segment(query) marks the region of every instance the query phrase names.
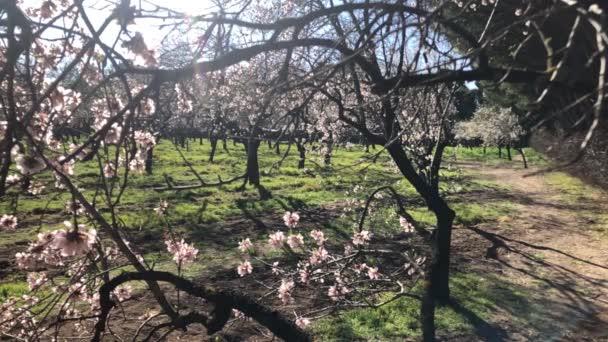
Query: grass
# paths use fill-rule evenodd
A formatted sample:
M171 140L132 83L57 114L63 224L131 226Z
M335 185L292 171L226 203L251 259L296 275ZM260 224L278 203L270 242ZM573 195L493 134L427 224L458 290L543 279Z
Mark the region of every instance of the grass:
M576 212L578 219L585 221L589 230L597 232L603 237L608 237L608 214L605 208L601 206L602 200L607 196L606 192L600 190L564 172L552 172L545 175L544 179L548 185L559 191L559 199L569 205L575 206L579 206Z
M12 297L18 297L30 291L27 286L27 283L23 282L13 282L11 283L0 284L0 303L7 299L5 298Z
M497 311L518 312L518 324L524 326L535 324L543 312L543 298L533 296L531 290L511 282L504 277L488 274L481 275L472 273L456 273L451 276L450 281L452 304L438 307L436 313L436 326L439 331L453 335L463 332L478 329L486 329L480 334L493 332L499 334L501 328L487 323ZM402 340L408 338L418 338L421 334L419 318L419 302L415 299L404 297L377 309L359 309L347 311L338 316L324 319L314 326L313 331L320 341L351 341L355 340L386 341ZM413 292L420 293L418 288Z
M435 223L434 215L423 206L412 186L400 175L387 155L383 153L374 164L362 159L370 155L360 147L335 150L330 168L321 166L321 157L310 152L306 170L297 169L297 156L293 154L286 158L280 169L271 167L280 157L263 143L260 148L262 183L273 195L272 200L260 201L256 189L237 190L239 184L182 191L156 192L152 188L164 186L165 174L178 184L194 184L196 180L171 143L164 141L155 149L154 173L150 176L134 176L117 209L126 236L134 241L139 241L147 260L154 260L156 270L175 270L174 262L164 250L163 238L167 224L154 215L153 208L164 198L170 203L168 219L175 232L182 235L199 249L198 261L185 273L188 278L223 270L233 270L238 260L235 250L240 238L247 236L258 243L265 240L268 232L256 228L253 219L230 231L226 231L227 223L247 217L272 217L279 221L283 211L311 209L319 206L350 207L348 200L353 198L360 202L377 186L391 185L408 200L408 210L420 222L430 225ZM514 212L516 207L505 201L467 201L463 195L472 193L505 190L505 186L477 178L450 164L450 156L455 153L457 161L482 161L490 165L505 165L508 161L498 158L495 149L488 149L484 155L482 149L448 148L442 172L441 191L457 214L457 223L470 224L498 220ZM313 327L322 340L391 340L419 336L418 302L404 298L376 310L350 310L337 317L325 319ZM437 326L443 331L455 332L469 330L480 321L487 320L505 296L514 300L509 305L520 305L528 293L503 279L471 273L458 273L451 278L454 297L461 306L459 311L449 307L439 308L437 315ZM14 233L0 232L0 249L11 249L34 237L38 230L56 229L67 216L63 208L68 197L55 194L50 185L41 196L19 196L0 203L0 214L17 212L21 227ZM210 145L191 142L189 149L182 151L203 178L211 182L220 174L223 180L243 173L246 158L242 145L234 146L229 142L229 153L219 148L214 162L207 162ZM389 233L399 228L397 216L386 198L374 207L376 213L368 223L376 234ZM84 163L77 166L78 185L86 189L86 195L92 200L98 178L95 163ZM0 282L0 303L9 295L26 293L25 274L20 274ZM329 236L351 236L354 221L351 214L335 220L323 227ZM530 163L537 166L547 162L541 154L526 150ZM48 175L41 175L39 181L54 182Z
M506 149L502 148L502 158L499 158L498 153L498 148L494 147L481 148L453 147L447 147L445 151L445 160L448 162L454 160L461 160L482 162L489 165L504 165L513 164L523 167L523 163L521 161L521 156L519 152L513 149L511 150L513 161L508 161L507 156ZM531 148L524 148L523 150L529 164L538 167L547 166L551 161L544 155Z

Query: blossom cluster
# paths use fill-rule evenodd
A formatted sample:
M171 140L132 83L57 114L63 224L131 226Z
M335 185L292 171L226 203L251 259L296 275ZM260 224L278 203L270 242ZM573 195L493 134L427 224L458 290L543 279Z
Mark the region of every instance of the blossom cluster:
M387 290L398 288L402 291L400 279L404 277L410 279L423 273L422 268L425 258L407 253L386 256L391 262L382 263L383 253L373 247L374 234L366 229L356 230L347 242L328 237L322 230L312 229L306 233L303 228L293 231L300 219L299 213L285 212L283 219L287 231L279 230L269 234L267 241L254 244L250 238L241 239L238 244L238 251L243 255L243 259L236 267L239 277L245 277L253 274L255 261L270 268L272 275L280 278L274 283L277 298L284 305L295 303L296 292L324 288L326 296L337 305L348 305L363 300L374 300L370 297L363 299L366 295L367 291L375 287L381 287ZM264 261L263 257L264 251L281 251L289 255L297 257L297 263L290 261L284 262L280 260L272 262ZM399 222L405 232L410 233L414 231L412 224L402 217ZM303 328L310 323L311 317L296 316L296 323ZM401 265L394 266L396 260L402 260Z
M192 264L196 259L198 253L198 249L187 243L182 239L179 241L175 241L172 239L165 240L165 244L169 253L173 254L173 260L180 266L186 266Z

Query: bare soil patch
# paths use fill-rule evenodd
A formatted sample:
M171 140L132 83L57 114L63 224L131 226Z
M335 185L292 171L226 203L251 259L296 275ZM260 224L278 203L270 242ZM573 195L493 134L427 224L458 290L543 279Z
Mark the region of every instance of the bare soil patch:
M526 304L504 303L503 312L496 312L495 325L503 327L501 335L488 334L484 340L509 341L608 341L608 254L606 250L606 240L589 228L592 218L581 215L581 209L600 213L608 209L607 195L599 190L575 202L564 200L559 189L548 185L544 175L523 177L533 171L503 167L485 167L480 164L460 165L480 178L500 183L510 190L502 190L505 199L516 199L516 213L501 218L495 222L486 222L470 227L460 226L455 229L454 253L457 260L469 261L467 267L482 272L492 272L501 274L517 285L530 290L531 295ZM517 324L513 318L519 316L525 316L525 324ZM527 309L531 312L509 312L512 308ZM485 201L487 197L468 199Z

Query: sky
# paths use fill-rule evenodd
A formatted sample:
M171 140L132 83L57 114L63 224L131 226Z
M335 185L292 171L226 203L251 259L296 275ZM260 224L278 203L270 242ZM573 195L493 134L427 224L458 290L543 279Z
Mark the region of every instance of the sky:
M151 9L150 3L192 16L193 16L213 13L213 6L211 2L207 0L149 0L147 1L131 0L131 6L135 6L138 8ZM135 19L135 25L128 26L131 31L142 33L149 48L157 49L163 37L170 31L166 28L160 28L161 25L170 23L170 21L165 21L158 19L140 19ZM84 2L87 4L87 12L96 28L100 26L108 15L116 5L107 6L115 1L99 0L92 0ZM112 23L105 33L102 39L107 43L115 38L119 28L116 23Z
M211 1L207 0L131 0L131 6L135 6L138 8L150 9L152 4L171 9L192 16L207 14L213 13L213 5ZM166 24L170 22L159 19L135 19L135 25L129 25L130 32L141 32L149 48L157 49L162 39L168 31L168 29L159 29L159 25ZM99 28L107 17L114 9L119 0L85 0L84 5L86 12L94 27ZM114 20L108 27L101 38L107 44L113 44L120 27ZM39 8L44 0L23 0L23 8L33 7L34 8ZM82 27L86 28L83 22Z

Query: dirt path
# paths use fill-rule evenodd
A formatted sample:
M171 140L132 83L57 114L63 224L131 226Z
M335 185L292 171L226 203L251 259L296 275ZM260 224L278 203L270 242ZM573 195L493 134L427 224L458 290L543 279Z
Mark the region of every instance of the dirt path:
M596 214L608 211L608 196L598 190L590 190L577 198L567 197L556 185L550 185L544 175L524 177L531 171L504 167L497 168L474 163L458 165L477 179L483 179L502 185L494 194L490 193L487 200L502 199L514 203L515 209L513 215L507 215L492 223L484 223L468 227L458 227L455 231L455 250L461 245L460 257L484 260L479 269L497 272L513 283L512 287L528 293L524 298L511 294L498 306L494 331L476 331L483 340L510 341L608 341L608 239L590 228L602 225L608 228L608 222L597 222ZM477 233L472 242L471 230ZM481 202L485 198L474 198Z

